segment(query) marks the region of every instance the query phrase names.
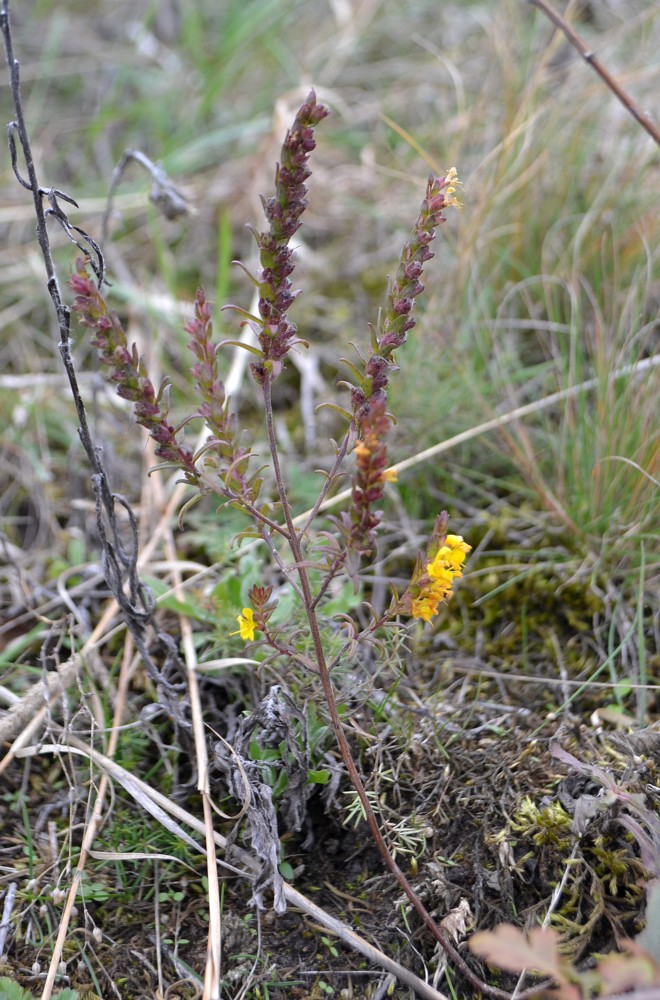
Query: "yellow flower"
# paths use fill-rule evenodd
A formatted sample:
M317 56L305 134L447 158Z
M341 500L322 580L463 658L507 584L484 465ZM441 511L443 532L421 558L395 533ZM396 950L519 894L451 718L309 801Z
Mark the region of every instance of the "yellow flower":
M414 618L420 618L429 623L432 618L437 612L439 598L434 594L429 591L412 600L411 613Z
M464 541L462 536L451 534L446 535L446 545L453 550L458 549L465 555L471 551L472 547Z
M383 471L380 476L381 481L394 483L398 481L398 471L392 468Z
M462 577L462 566L471 547L458 535L447 535L445 543L438 551L431 562L426 565L427 582L423 584L419 594L412 600L411 613L413 617L429 621L436 614L439 603L446 599L450 596L454 578Z
M246 641L253 641L257 627L254 621L254 614L252 608L243 608L242 614L238 616L237 620L240 628L228 635L232 636L239 634L242 639Z
M457 571L450 566L441 556L441 549L433 561L427 565L427 573L431 580L450 589L453 577L457 575Z
M452 589L452 581L439 583L432 583L428 591L437 598L438 603L448 598Z

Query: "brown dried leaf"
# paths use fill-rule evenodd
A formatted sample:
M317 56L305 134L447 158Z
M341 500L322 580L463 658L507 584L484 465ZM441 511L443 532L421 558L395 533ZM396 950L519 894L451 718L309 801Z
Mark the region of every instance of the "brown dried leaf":
M598 972L602 980L604 996L629 990L633 988L655 985L660 985L660 969L653 961L650 955L643 953L641 951L636 954L624 954L614 953L607 956L598 962Z
M473 935L469 942L470 949L479 957L486 960L490 965L512 972L520 972L524 969L532 970L551 977L560 982L566 982L565 963L558 949L559 937L555 931L538 927L533 929L528 936L511 924L500 924L491 932L479 932Z
M467 899L461 898L458 905L447 914L440 922L440 926L455 943L464 938L467 931L467 927L473 924L473 916Z

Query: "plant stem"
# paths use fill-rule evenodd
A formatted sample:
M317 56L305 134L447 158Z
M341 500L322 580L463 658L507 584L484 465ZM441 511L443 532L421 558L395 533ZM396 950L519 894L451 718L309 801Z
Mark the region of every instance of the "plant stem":
M545 0L526 0L545 14L564 34L568 40L580 54L585 61L591 66L626 109L660 146L660 130L652 121L648 115L643 114L632 99L619 85L595 54L557 11Z
M289 536L289 542L299 580L320 678L334 734L351 782L360 800L369 829L381 856L423 923L470 984L482 994L502 1000L509 1000L510 993L484 984L472 971L454 946L437 925L392 855L380 829L350 749L338 710L333 687L325 656L316 609L317 602L313 597L300 543L300 536L296 531L282 475L273 420L271 382L268 378L262 386L265 406L266 423L268 439L278 491ZM518 995L518 1000L522 1000L539 989L536 988Z

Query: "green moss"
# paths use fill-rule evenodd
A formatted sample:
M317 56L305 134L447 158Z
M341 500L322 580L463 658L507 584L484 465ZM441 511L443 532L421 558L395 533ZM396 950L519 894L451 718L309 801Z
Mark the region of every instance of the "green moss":
M558 801L539 808L530 797L524 796L516 813L511 819L509 824L512 831L519 833L525 838L530 839L538 846L551 846L559 850L564 850L569 846L573 837L571 830L571 818Z
M605 836L599 835L593 845L587 852L593 864L594 871L608 893L612 896L621 896L636 897L638 901L644 894L640 881L644 875L644 870L639 859L635 858L629 849L611 846Z

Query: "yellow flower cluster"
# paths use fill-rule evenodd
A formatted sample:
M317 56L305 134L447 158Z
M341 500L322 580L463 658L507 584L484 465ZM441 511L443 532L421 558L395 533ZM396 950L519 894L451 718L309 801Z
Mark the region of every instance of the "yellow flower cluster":
M456 188L464 186L458 177L457 170L453 167L449 169L444 182L450 184L445 189L445 202L446 206L455 207L459 209L463 209L463 204L458 199L456 195Z
M426 576L419 593L412 601L412 616L428 622L437 612L439 604L449 596L454 578L462 576L462 567L467 554L471 551L471 546L466 543L460 535L449 534L431 562L427 563Z

